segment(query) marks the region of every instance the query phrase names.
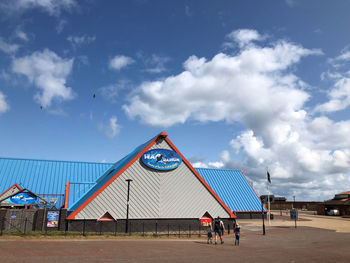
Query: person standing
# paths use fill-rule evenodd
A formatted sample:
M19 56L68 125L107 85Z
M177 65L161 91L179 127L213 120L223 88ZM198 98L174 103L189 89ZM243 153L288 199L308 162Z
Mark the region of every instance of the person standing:
M207 237L208 235L207 244L211 243L209 244L212 244L212 239L213 241L212 234L212 225L211 221L208 225L208 230Z
M235 236L235 246L238 245L239 247L240 239L240 225L237 223L234 230Z
M222 239L222 236L225 230L224 224L219 215L214 221L214 225L215 239L215 245L217 244L217 240L218 236L219 236L221 244L223 244L224 243Z

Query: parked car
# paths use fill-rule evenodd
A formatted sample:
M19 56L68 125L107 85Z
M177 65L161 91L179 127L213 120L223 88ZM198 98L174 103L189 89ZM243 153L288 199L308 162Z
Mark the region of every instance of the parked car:
M340 215L340 211L337 209L331 209L333 210L329 210L327 213L328 215L333 216L339 216Z

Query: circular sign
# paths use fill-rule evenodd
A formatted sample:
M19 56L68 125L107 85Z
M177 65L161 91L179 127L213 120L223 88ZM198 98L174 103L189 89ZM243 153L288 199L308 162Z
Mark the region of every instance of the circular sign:
M155 149L145 152L142 156L142 162L147 166L154 169L159 170L172 170L176 168L181 164L182 160L181 156L177 153L174 151L166 149Z

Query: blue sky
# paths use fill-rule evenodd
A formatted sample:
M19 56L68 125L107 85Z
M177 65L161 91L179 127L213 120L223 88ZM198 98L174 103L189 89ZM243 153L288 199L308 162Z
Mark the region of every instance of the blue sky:
M350 118L350 29L348 25L349 1L300 1L296 0L278 1L108 1L0 0L0 157L115 162L140 144L164 130L179 149L195 166L237 169L244 169L259 193L265 193L266 166L272 175L272 193L289 197L296 195L298 200L323 200L331 197L336 192L347 191L350 187Z

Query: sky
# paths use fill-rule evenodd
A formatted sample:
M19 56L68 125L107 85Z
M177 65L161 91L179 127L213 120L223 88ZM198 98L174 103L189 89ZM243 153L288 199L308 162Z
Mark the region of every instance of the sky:
M266 169L271 175L271 194L301 201L321 201L330 199L337 193L350 190L350 36L349 18L350 1L316 1L288 0L248 1L166 1L136 0L124 1L68 0L0 0L0 156L4 157L113 163L162 131L166 131L170 139L193 166L226 169L243 169L258 194L267 194Z

